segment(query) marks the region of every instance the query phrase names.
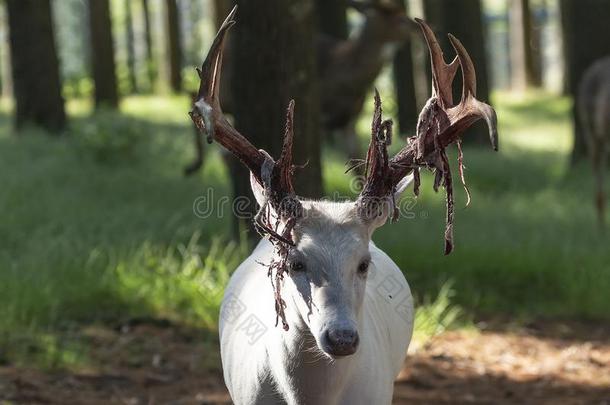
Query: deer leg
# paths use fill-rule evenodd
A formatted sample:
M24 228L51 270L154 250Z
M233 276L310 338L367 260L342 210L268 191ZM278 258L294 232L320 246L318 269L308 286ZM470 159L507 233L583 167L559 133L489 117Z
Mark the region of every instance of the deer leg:
M599 215L599 221L601 226L604 227L606 219L606 195L604 189L604 173L607 169L608 156L608 152L601 141L599 147L600 151L599 164L597 176L597 211Z
M194 160L184 168L184 175L189 176L196 172L203 166L204 150L202 137L196 124L193 125L194 131L194 135L195 147L196 155ZM191 93L191 99L193 103L197 101L197 93Z
M202 137L201 137L197 128L195 126L194 131L195 148L196 154L195 159L189 164L184 168L184 172L185 176L189 176L196 172L203 166L204 160L204 150Z
M592 170L595 178L595 186L596 190L595 201L595 205L598 217L599 226L603 227L605 222L605 205L604 180L604 172L606 164L606 160L607 152L604 147L604 143L598 139L592 140L590 149L591 153Z

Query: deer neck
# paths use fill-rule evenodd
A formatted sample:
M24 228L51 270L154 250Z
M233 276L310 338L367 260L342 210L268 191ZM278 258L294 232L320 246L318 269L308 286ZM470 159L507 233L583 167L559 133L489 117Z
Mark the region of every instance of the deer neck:
M347 382L357 367L353 367L361 355L361 350L350 356L334 360L330 359L320 352L316 344L315 339L301 315L294 308L294 304L290 301L286 310L290 325L289 331L283 331L280 327L276 328L273 339L267 341L267 353L270 358L271 373L276 382L275 386L282 391L282 395L289 405L320 403L331 405L337 404ZM360 318L358 324L362 324Z

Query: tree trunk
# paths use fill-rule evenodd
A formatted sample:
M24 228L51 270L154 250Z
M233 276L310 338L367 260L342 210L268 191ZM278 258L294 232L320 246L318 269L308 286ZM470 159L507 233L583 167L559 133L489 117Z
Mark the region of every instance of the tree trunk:
M397 107L398 126L400 134L408 134L415 128L419 114L416 99L416 95L412 55L411 38L409 37L395 55L393 63L393 73L395 92ZM408 12L404 0L398 0L401 6Z
M182 55L180 37L180 23L178 10L176 0L166 0L167 34L167 46L169 62L169 79L171 88L174 92L178 93L182 91Z
M511 87L516 90L522 91L529 87L538 87L540 84L536 70L533 45L533 27L529 0L515 0L510 3L509 16L510 45L511 75Z
M155 85L157 73L156 74L155 64L152 45L151 22L150 23L149 5L148 0L142 0L142 8L145 31L146 60L146 68L148 77L149 85L149 90L153 91Z
M322 193L322 182L320 154L318 90L316 72L315 35L315 11L313 0L267 0L263 1L239 0L238 22L232 34L233 41L234 75L232 82L234 106L235 125L253 144L268 151L275 159L279 156L284 131L286 110L289 101L292 97L296 100L295 115L295 137L294 158L296 164L307 164L305 168L296 170L296 194L318 198ZM232 165L231 169L235 198L246 197L252 200L249 183L249 173L240 165Z
M0 44L0 96L6 93L4 79L4 71L2 68L5 62L4 61L4 54L1 52L3 51L2 44ZM1 15L2 11L0 11L0 37L4 37L5 34L2 30L3 26L5 25L3 19L4 16Z
M477 83L477 99L489 103L489 95L486 49L485 42L486 32L483 24L480 0L424 0L424 12L427 20L431 25L447 58L455 53L449 42L447 34L451 33L460 40L470 55L476 69ZM464 143L489 144L488 131L484 122L477 122L468 132L464 139ZM459 102L461 95L461 77L458 73L454 82L454 100Z
M91 54L92 59L91 64L95 88L95 102L96 108L105 107L116 108L118 105L118 96L113 40L112 36L110 12L108 0L89 0L89 17L91 44L92 51Z
M50 0L6 0L8 14L13 82L16 105L15 124L18 129L27 123L38 125L52 132L57 133L65 127L66 119L64 108L64 101L61 95L61 85L59 73L59 64L54 39Z
M187 13L188 18L182 31L184 40L188 40L187 49L184 61L185 66L196 66L200 64L202 56L201 54L204 49L203 40L201 36L201 31L198 26L202 19L205 13L204 8L204 4L201 2L190 2L186 3L182 3L182 7L183 13Z
M530 27L531 37L531 46L530 48L532 56L532 85L536 87L542 87L544 84L543 60L542 37L544 26L543 22L546 22L548 10L548 5L546 0L539 0L536 8L530 8L531 23ZM540 20L538 15L544 15L546 20Z
M0 75L2 75L3 79L2 91L1 96L7 98L13 98L13 89L11 67L9 28L7 12L6 7L0 7L0 34L2 41L0 44L0 54L3 56L0 64Z
M128 76L130 87L131 92L136 93L138 92L138 88L136 75L135 62L135 52L134 37L133 22L131 8L131 1L125 1L125 23L126 33L127 55L127 60Z
M560 0L561 10L566 76L566 88L575 99L579 83L585 70L596 60L607 55L610 49L610 36L607 32L610 19L610 7L607 0ZM574 146L572 154L572 162L575 163L587 157L587 149L580 126L578 110L574 102L572 112L574 123Z
M341 39L346 39L348 35L347 12L346 8L347 2L343 0L315 0L317 12L319 31L334 38Z

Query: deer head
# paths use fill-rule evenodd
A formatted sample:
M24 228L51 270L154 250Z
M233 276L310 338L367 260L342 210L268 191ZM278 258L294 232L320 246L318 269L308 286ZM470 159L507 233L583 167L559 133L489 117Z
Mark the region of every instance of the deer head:
M273 287L277 317L288 331L287 317L299 329L309 330L321 350L329 356L342 356L354 353L358 345L358 331L367 276L375 271L375 260L371 261L370 242L373 231L395 216L395 199L413 179L417 182L419 167L435 167L450 197L451 184L449 168L444 150L450 144L458 142L461 134L476 120L484 118L489 125L492 142L496 145L495 113L491 107L476 100L474 69L468 55L457 39L450 37L458 55L451 64L446 65L432 32L422 20L418 21L429 44L433 71L433 93L421 115L417 133L398 154L390 158L387 151L391 138L392 122L382 119L381 100L376 93L371 141L365 162L366 182L357 201L339 202L314 201L296 196L292 184L293 100L288 105L282 153L277 160L254 146L224 118L218 98L223 48L227 32L234 23L234 8L221 27L199 72L201 80L198 96L189 115L201 132L207 136L209 141L215 140L241 160L250 169L252 189L261 208L255 218L256 228L274 244L275 252L266 264ZM451 97L451 83L458 67L462 70L464 86L462 100L454 106Z
M414 24L406 15L404 8L400 7L396 1L387 0L377 1L370 0L366 1L355 1L348 1L348 5L365 16L366 20L362 35L373 40L377 43L386 44L399 44L406 40Z

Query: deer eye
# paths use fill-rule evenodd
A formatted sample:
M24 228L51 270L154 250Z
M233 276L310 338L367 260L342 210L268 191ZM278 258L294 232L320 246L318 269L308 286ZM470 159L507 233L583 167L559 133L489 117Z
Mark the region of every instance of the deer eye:
M358 267L358 273L362 274L366 274L368 270L370 262L369 260L365 260L361 262Z
M290 266L290 269L295 272L301 272L305 270L306 268L305 264L301 261L294 261L296 262L292 262Z

